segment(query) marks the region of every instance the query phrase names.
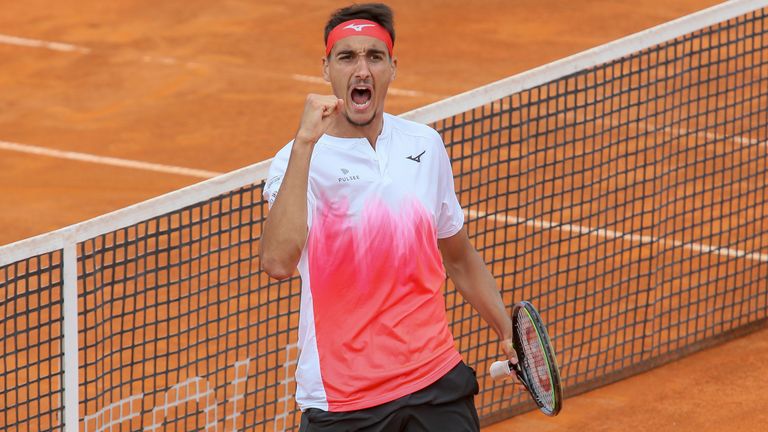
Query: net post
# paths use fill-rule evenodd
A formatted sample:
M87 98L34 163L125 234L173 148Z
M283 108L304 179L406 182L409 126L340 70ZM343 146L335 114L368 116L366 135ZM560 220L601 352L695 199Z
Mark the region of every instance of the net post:
M78 324L77 259L76 242L70 238L64 242L62 262L63 270L63 318L64 388L64 402L63 406L64 412L64 432L79 432L79 367Z

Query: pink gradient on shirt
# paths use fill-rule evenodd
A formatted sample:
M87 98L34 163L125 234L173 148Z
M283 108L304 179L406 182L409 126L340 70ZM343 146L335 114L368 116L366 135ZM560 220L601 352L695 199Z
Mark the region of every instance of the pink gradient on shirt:
M393 210L380 200L368 201L358 218L350 217L348 202L341 199L316 210L308 241L308 253L317 342L321 372L330 411L345 411L364 408L388 401L420 389L440 377L432 377L436 370L454 366L459 357L446 321L444 300L441 288L445 276L432 217L417 200L405 201L400 209Z

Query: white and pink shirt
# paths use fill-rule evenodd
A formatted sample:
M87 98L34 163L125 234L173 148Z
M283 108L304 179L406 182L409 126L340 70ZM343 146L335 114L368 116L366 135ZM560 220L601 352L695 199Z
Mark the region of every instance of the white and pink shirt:
M442 287L445 275L436 239L455 235L463 227L464 217L455 195L451 165L439 133L426 126L385 114L383 128L374 149L365 138L341 138L325 135L316 144L310 164L308 193L309 235L298 266L302 281L299 341L300 354L296 374L297 388L296 399L300 409L316 408L328 411L351 411L379 405L422 389L438 380L461 360L447 325ZM292 142L275 155L263 194L271 205L276 197L289 160Z

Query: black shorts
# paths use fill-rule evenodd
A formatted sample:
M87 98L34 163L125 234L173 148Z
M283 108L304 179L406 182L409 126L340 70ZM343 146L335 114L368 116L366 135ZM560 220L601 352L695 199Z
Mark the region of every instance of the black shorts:
M433 384L419 391L384 404L361 410L345 412L329 412L318 409L310 408L303 412L299 432L334 432L355 431L376 432L405 431L409 432L422 431L460 432L479 431L479 421L473 398L479 391L475 371L461 362L444 376Z

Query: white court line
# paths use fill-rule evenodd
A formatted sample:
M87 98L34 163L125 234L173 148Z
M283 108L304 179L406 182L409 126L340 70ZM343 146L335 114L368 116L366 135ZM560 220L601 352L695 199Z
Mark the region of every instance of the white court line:
M731 142L739 145L754 146L760 146L764 147L768 146L768 142L745 136L738 135L734 136L727 136L710 132L702 131L692 131L683 127L664 126L660 127L649 121L627 121L626 123L614 122L597 117L580 117L572 113L556 113L557 117L575 121L584 123L593 122L606 125L610 128L615 128L625 126L649 132L662 132L670 135L675 138L679 138L685 135L689 135L704 139L708 141L720 141ZM566 126L577 126L575 124ZM508 105L503 109L508 109Z
M692 242L684 242L677 240L664 240L656 237L622 233L618 231L548 221L540 219L525 219L507 215L490 215L486 212L471 210L467 210L466 214L472 218L486 218L505 225L520 224L540 229L556 229L562 231L607 238L612 240L619 239L631 242L644 244L655 243L667 247L678 247L696 252L708 253L735 258L742 258L762 262L768 262L768 254L764 254L714 246Z
M0 34L0 44L10 45L34 48L41 48L61 52L74 52L84 54L89 54L93 52L91 48L60 42L48 41ZM188 67L199 67L203 65L193 62L184 62L172 57L156 56L145 55L141 57L141 61L147 63L161 64L170 66L177 65L182 65Z
M45 156L91 163L127 168L158 172L185 176L206 179L212 178L222 174L218 172L188 168L131 160L111 157L99 156L83 153L59 150L38 146L10 142L4 141L0 141L0 150L12 151L29 154Z
M660 128L650 123L647 125L637 123L636 126L647 130L650 132L660 131L671 135L676 138L686 135L692 135L712 141L729 141L740 145L755 146L764 146L768 145L768 142L762 142L757 139L743 136L726 137L726 136L709 132L697 131L692 133L691 131L685 128L679 127L674 128L670 126Z
M3 44L28 47L41 48L62 52L76 52L84 54L90 53L92 49L84 47L60 42L47 41L0 34L0 43Z
M159 64L170 66L180 65L191 68L199 68L204 66L201 63L193 62L188 62L182 61L172 57L170 57L160 56L162 57L145 55L141 57L141 61L146 63Z

